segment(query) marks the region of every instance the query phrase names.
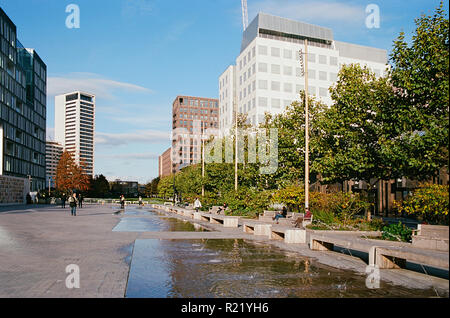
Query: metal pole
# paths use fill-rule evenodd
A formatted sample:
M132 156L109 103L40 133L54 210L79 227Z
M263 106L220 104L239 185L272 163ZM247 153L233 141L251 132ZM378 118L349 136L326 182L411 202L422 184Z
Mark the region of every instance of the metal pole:
M203 129L202 130L202 137L201 135L202 141L202 197L204 197L205 191L204 187L205 169L205 163L204 159L205 153L204 146Z
M308 42L305 38L305 62L304 60L305 68L305 209L309 209L309 114L308 91Z
M234 102L235 106L235 149L235 190L237 193L238 189L238 117L237 106L236 102Z

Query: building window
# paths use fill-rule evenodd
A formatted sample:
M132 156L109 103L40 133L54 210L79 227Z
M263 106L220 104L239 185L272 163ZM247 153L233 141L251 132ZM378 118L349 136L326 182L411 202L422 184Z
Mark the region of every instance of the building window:
M280 108L281 106L281 100L279 99L273 99L272 98L271 103L272 108Z
M271 84L271 90L276 91L280 91L280 82L276 81L272 81Z
M267 107L268 102L266 97L259 97L258 102L258 106L261 107Z
M259 80L258 83L258 88L261 89L267 89L268 87L268 81L266 80Z
M283 55L285 59L292 59L292 51L290 50L284 49L284 55Z
M272 64L271 66L271 70L272 74L280 74L280 67L281 69L280 65Z
M327 79L327 72L321 71L319 71L319 80L321 80L326 81Z
M319 63L322 64L327 64L327 57L324 55L319 55Z
M330 65L336 66L338 65L338 61L337 57L330 57Z
M268 65L265 63L258 63L258 71L261 72L267 72L268 70Z
M292 76L292 67L290 66L284 66L283 69L283 74L287 76Z
M262 55L267 55L267 46L265 46L259 45L258 48L259 54Z
M280 57L280 49L275 47L271 47L271 56L276 57Z
M327 88L320 87L319 90L319 96L322 97L326 97L328 96L327 92L328 94Z
M292 93L292 84L290 83L284 83L284 92Z

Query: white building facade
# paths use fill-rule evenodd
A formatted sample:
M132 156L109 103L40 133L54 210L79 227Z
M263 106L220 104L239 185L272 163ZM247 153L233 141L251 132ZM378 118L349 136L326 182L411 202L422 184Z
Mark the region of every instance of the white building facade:
M55 141L62 145L65 151L68 151L74 154L74 158L77 164L84 162L86 175L94 175L94 144L95 121L95 95L90 94L83 92L77 91L71 93L55 96Z
M294 101L300 98L300 91L305 89L305 80L301 72L300 51L305 52L305 39L308 39L308 93L330 106L332 102L328 89L336 82L340 68L345 64L358 63L371 69L378 76L383 75L387 67L387 51L343 42L335 41L331 29L265 14L260 12L244 32L240 55L236 58L236 66L230 66L219 78L219 105L221 117L220 124L221 134L228 135L233 123L234 114L233 105L235 101L238 112L247 114L249 123L255 126L263 122L265 113L278 114Z

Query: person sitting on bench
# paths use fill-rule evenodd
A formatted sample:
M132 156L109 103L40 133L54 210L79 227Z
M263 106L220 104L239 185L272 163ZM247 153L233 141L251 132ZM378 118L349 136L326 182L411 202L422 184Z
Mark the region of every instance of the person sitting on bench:
M285 207L283 207L281 213L277 213L273 219L274 220L278 223L278 219L281 218L286 218L287 214L287 208Z

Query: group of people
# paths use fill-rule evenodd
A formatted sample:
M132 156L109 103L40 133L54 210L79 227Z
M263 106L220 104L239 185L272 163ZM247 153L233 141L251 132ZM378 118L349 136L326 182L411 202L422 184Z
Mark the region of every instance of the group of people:
M66 194L64 193L61 198L61 208L65 208L66 202L67 200L71 209L71 216L76 216L76 210L77 206L82 209L83 197L81 193L78 193L74 192L68 197L68 199Z

